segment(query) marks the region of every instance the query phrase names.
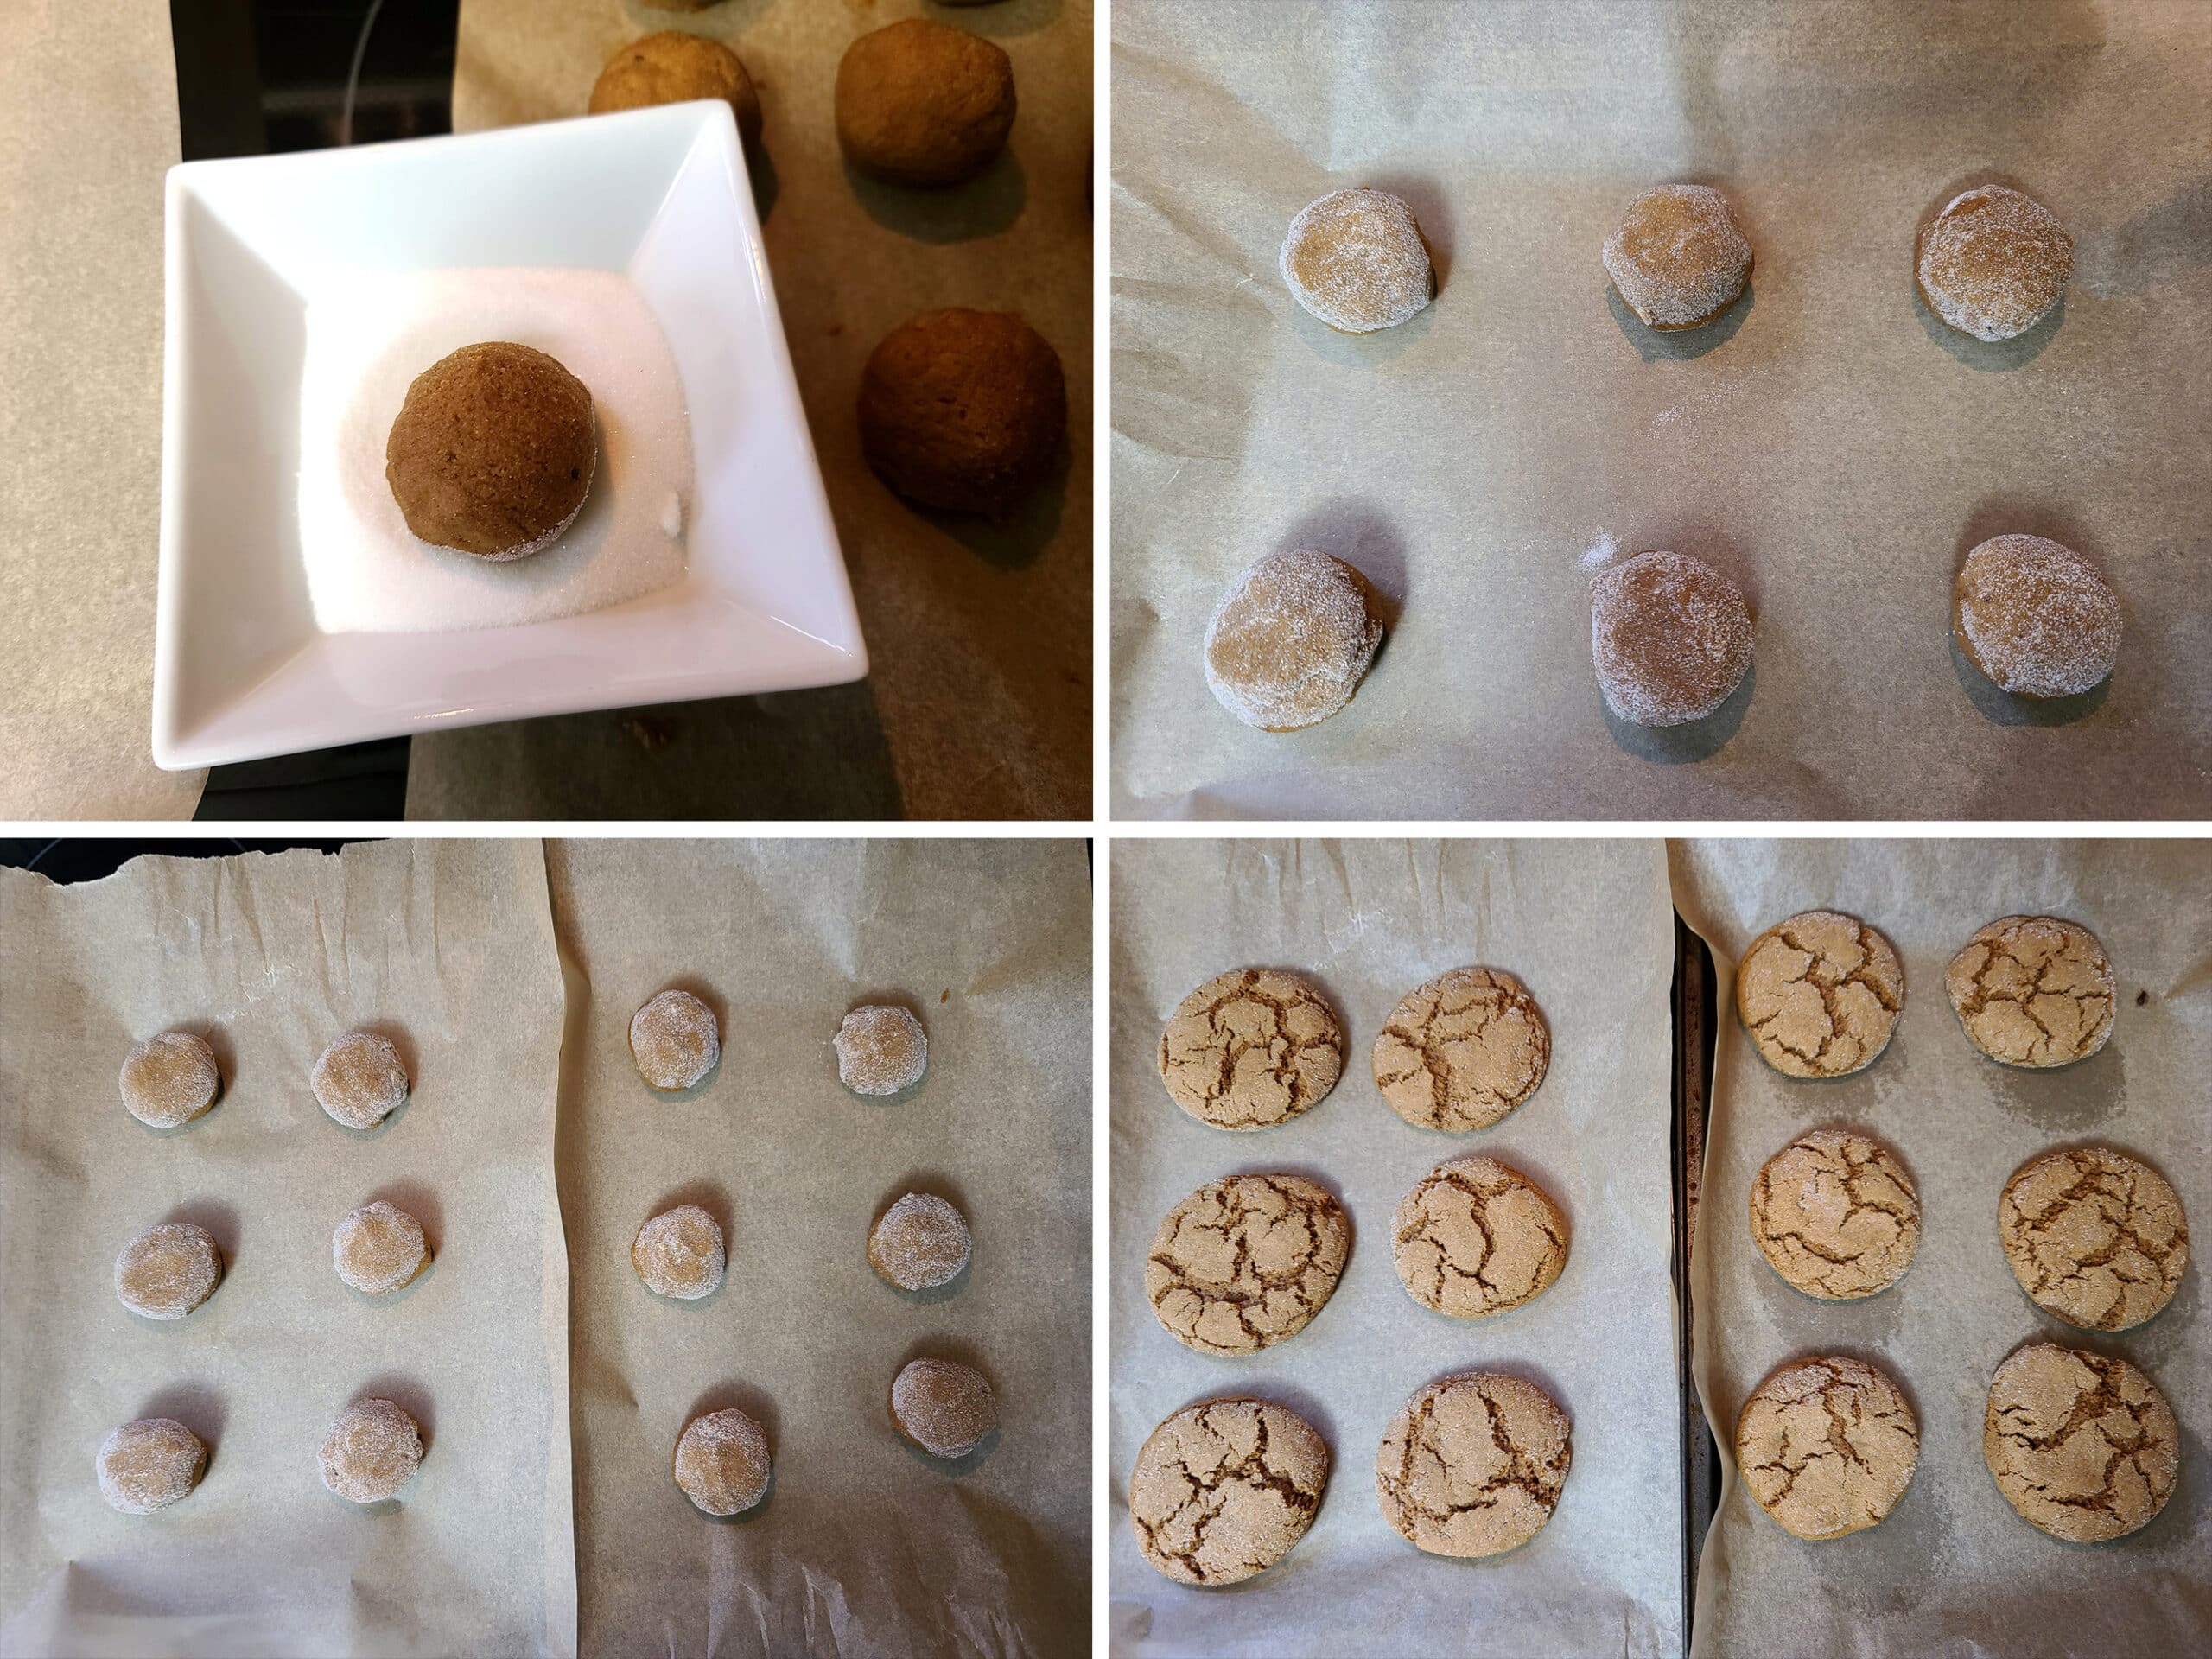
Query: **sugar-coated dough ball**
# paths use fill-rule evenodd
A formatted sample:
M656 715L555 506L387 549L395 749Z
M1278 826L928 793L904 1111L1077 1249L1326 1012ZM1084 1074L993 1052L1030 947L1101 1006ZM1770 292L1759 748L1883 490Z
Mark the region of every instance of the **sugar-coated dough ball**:
M1633 200L1622 223L1603 245L1601 258L1623 300L1645 325L1659 330L1692 329L1713 320L1742 293L1752 269L1753 253L1719 192L1706 186L1677 183L1648 190Z
M333 1237L334 1266L340 1278L351 1287L369 1294L385 1294L413 1281L427 1267L429 1258L423 1230L416 1217L385 1201L377 1200L352 1211L339 1223Z
M717 1064L720 1055L718 1025L711 1010L696 995L673 988L657 995L635 1013L629 1027L629 1042L639 1074L652 1088L666 1092L680 1091L696 1086Z
M132 1116L150 1127L165 1129L177 1127L204 1113L213 1103L220 1088L219 1071L213 1051L204 1039L188 1032L165 1032L135 1046L124 1061L119 1077L120 1097Z
M1011 60L1001 47L963 30L923 18L908 18L861 36L848 48L838 67L834 93L836 129L845 158L858 170L893 182L927 188L957 184L984 171L1003 149L1015 114L1016 99Z
M1435 289L1433 268L1412 208L1399 197L1376 189L1357 188L1334 192L1311 203L1293 219L1281 251L1279 264L1285 283L1301 306L1335 330L1356 334L1375 332L1407 322L1428 305Z
M753 1508L765 1496L771 1478L772 1459L766 1436L760 1425L746 1414L733 1408L696 1417L685 1427L674 1450L673 1473L676 1484L698 1509L709 1516L729 1516Z
M721 1230L713 1217L701 1207L685 1203L650 1218L635 1236L631 1252L633 1267L642 1281L656 1294L680 1300L696 1300L712 1294L723 1282L726 1251Z
M1384 632L1371 588L1355 568L1316 550L1294 550L1266 554L1244 569L1224 589L1208 621L1203 648L1207 683L1220 704L1244 723L1268 731L1288 732L1319 723L1349 703L1370 667Z
M311 1089L326 1113L340 1125L357 1129L370 1129L404 1103L410 1084L396 1047L390 1039L376 1033L356 1030L334 1040L317 1061L310 1074Z
M223 1270L220 1253L213 1236L204 1229L188 1221L162 1223L129 1242L115 1263L114 1281L117 1296L126 1308L146 1318L165 1320L181 1319L204 1303L219 1284Z
M423 1460L423 1448L417 1423L405 1410L389 1400L371 1397L349 1404L334 1421L318 1454L321 1476L327 1489L349 1501L365 1504L391 1497L412 1476Z
M1607 704L1618 718L1636 724L1659 727L1683 724L1709 716L1735 691L1751 665L1753 624L1743 595L1728 578L1702 561L1668 550L1648 551L1605 569L1592 583L1592 645L1596 677Z
M1052 345L1017 315L955 308L923 314L892 330L872 352L862 371L857 411L863 453L869 467L896 493L921 505L953 512L1004 514L1019 505L1051 477L1066 444L1067 396L1061 361Z
M956 1362L933 1358L912 1360L899 1371L892 1387L890 1413L893 1426L906 1440L938 1458L957 1459L973 1452L996 1427L998 1419L995 1398L988 1381L976 1370Z
M1954 632L1961 650L1980 672L2003 690L2022 696L2048 699L2084 694L2108 677L2114 666L2121 629L2120 603L2094 564L2082 555L2044 537L2012 533L1986 540L1967 554L1955 583Z
M2031 198L2005 187L1992 185L1965 192L1948 205L1921 236L1916 273L1923 300L1945 323L1985 341L2002 341L2029 331L2060 301L2072 273L2073 240L2054 214Z
M849 1090L863 1096L881 1096L895 1094L918 1083L926 1071L927 1039L920 1020L907 1008L894 1005L868 1005L852 1010L844 1018L833 1040L841 1080Z
M668 30L648 35L620 49L607 60L590 94L588 112L604 113L705 99L721 99L729 104L744 143L758 143L763 115L758 93L741 60L722 43L683 31Z
M146 1515L164 1508L188 1496L202 1478L208 1459L206 1446L189 1428L169 1418L149 1418L126 1422L113 1429L104 1440L96 1456L96 1472L102 1496L112 1508L124 1514Z
M966 1220L956 1205L936 1195L907 1192L890 1206L876 1222L869 1235L867 1253L871 1267L888 1282L909 1292L941 1287L957 1278L970 1258L970 1234Z

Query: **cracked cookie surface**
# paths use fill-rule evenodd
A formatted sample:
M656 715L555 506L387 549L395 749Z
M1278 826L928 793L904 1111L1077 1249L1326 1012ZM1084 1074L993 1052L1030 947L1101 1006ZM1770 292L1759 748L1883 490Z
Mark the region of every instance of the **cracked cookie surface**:
M1503 970L1471 966L1452 970L1416 988L1398 1003L1372 1048L1372 1063L1376 1086L1400 1116L1417 1127L1456 1132L1484 1128L1502 1120L1537 1090L1548 1070L1551 1039L1541 1012L1521 981Z
M1171 1015L1160 1039L1159 1070L1169 1093L1185 1113L1216 1127L1239 1130L1273 1127L1302 1113L1325 1096L1341 1076L1344 1039L1337 1017L1316 988L1298 975L1249 967L1219 975L1189 992Z
M1918 1428L1913 1411L1891 1378L1876 1368L1847 1357L1824 1356L1791 1363L1771 1374L1744 1403L1735 1436L1736 1456L1748 1491L1764 1510L1793 1535L1813 1541L1840 1537L1874 1526L1890 1513L1912 1479L1918 1456Z
M1807 1134L1774 1154L1754 1178L1748 1207L1751 1236L1764 1259L1786 1282L1808 1295L1826 1300L1849 1300L1873 1295L1897 1281L1911 1263L1920 1233L1920 1207L1911 1178L1887 1148L1870 1138L1844 1130L1821 1129Z
M1248 1398L1223 1398L1185 1408L1160 1423L1138 1452L1129 1489L1132 1524L1147 1561L1165 1575L1181 1583L1205 1586L1233 1584L1262 1572L1282 1559L1303 1535L1318 1511L1330 1471L1330 1451L1319 1433L1300 1415L1275 1403Z
M1439 1380L1420 1389L1390 1422L1378 1453L1376 1471L1378 1498L1384 1517L1400 1534L1427 1554L1478 1558L1501 1554L1531 1540L1548 1521L1560 1496L1571 1464L1570 1426L1554 1402L1540 1388L1518 1377L1494 1373L1466 1373Z
M1307 1324L1332 1295L1346 1260L1351 1233L1344 1213L1333 1195L1310 1180L1289 1174L1248 1174L1230 1177L1197 1190L1169 1212L1155 1235L1146 1270L1146 1293L1159 1322L1177 1339L1201 1353L1246 1355L1287 1339Z
M1999 1207L1999 1238L2022 1289L2043 1309L2078 1327L2123 1331L2148 1320L2165 1306L2179 1286L2190 1255L2186 1218L2177 1193L2156 1170L2111 1148L2090 1147L2051 1152L2024 1166L2006 1185Z
M1567 1226L1554 1203L1534 1181L1510 1166L1487 1157L1471 1155L1448 1160L1430 1172L1402 1198L1394 1216L1394 1256L1399 1277L1417 1301L1455 1319L1478 1319L1521 1306L1543 1292L1557 1279L1567 1255Z
M2006 1065L2032 1068L2056 1067L2088 1058L2105 1045L2113 1023L2115 995L2112 967L2100 942L2087 929L2058 918L2012 915L1980 929L1948 965L1946 988L1962 1026L1977 1047L1991 1058Z
M2054 1536L2082 1543L2114 1539L2138 1529L2159 1514L2177 1483L2179 1457L2178 1425L2161 1391L2140 1370L2123 1360L2044 1343L2019 1348L1999 1366L1992 1379L1985 1421L1984 1455L1999 1491L2026 1521Z
M1847 1076L1872 1064L1887 1047L1904 1003L1904 974L1897 953L1885 935L1854 917L1831 911L1811 911L1790 917L1759 935L1745 950L1736 975L1736 999L1738 1015L1760 1055L1776 1069L1794 1078L1824 1079Z

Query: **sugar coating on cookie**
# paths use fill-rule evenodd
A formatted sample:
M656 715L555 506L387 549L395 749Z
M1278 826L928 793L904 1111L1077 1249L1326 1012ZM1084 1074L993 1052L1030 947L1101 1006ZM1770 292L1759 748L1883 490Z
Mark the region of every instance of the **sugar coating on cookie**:
M1529 1176L1487 1156L1468 1155L1445 1161L1421 1179L1397 1205L1393 1225L1394 1260L1399 1277L1409 1294L1423 1305L1454 1319L1480 1319L1518 1306L1536 1297L1555 1281L1567 1258L1567 1224L1549 1197Z
M833 1040L841 1080L851 1092L868 1096L887 1096L918 1084L927 1071L927 1037L919 1019L907 1008L898 1005L871 1005L853 1009L843 1019Z
M422 1224L413 1216L385 1200L376 1200L349 1213L338 1224L333 1234L333 1262L339 1277L352 1288L370 1294L385 1294L413 1281L428 1266L429 1255Z
M132 1116L150 1127L166 1129L181 1126L206 1111L213 1103L221 1085L219 1068L212 1049L205 1040L192 1033L174 1031L160 1033L132 1047L118 1076L121 1099Z
M169 1418L149 1418L126 1422L111 1430L96 1453L96 1476L104 1499L114 1509L124 1514L144 1515L163 1509L188 1495L200 1480L207 1464L207 1446L188 1427Z
M1333 716L1349 703L1370 666L1384 632L1366 581L1353 567L1318 550L1302 549L1264 554L1227 585L1209 619L1203 645L1207 684L1224 708L1246 724L1276 733L1303 729Z
M1952 200L1922 234L1915 269L1923 298L1945 323L1986 342L2012 339L2034 327L2060 301L2072 273L2073 240L2056 216L2032 198L2006 187L1990 185L1965 192Z
M676 1484L699 1510L710 1516L728 1517L754 1507L766 1494L772 1474L772 1459L767 1439L760 1424L744 1412L733 1408L700 1415L686 1425L675 1447L672 1474Z
M1752 266L1752 250L1733 219L1724 195L1709 187L1677 183L1647 190L1632 201L1622 223L1603 245L1601 260L1623 300L1643 322L1655 329L1674 330L1697 327L1724 311L1743 292Z
M1891 1512L1912 1479L1918 1457L1918 1427L1912 1409L1891 1378L1873 1366L1846 1357L1823 1356L1792 1363L1771 1373L1745 1401L1734 1436L1737 1461L1750 1495L1776 1522L1798 1538L1815 1541L1838 1538L1877 1524Z
M1891 942L1876 929L1847 913L1821 910L1797 913L1766 930L1748 946L1736 972L1735 994L1738 1015L1763 1059L1789 1077L1810 1079L1840 1078L1871 1065L1887 1046L1902 1009L1904 987L1902 964Z
M118 1300L130 1311L152 1319L172 1320L184 1318L210 1298L222 1278L222 1257L213 1237L203 1228L188 1221L160 1224L127 1243L115 1262L114 1285Z
M388 1038L374 1032L356 1031L337 1038L317 1060L310 1073L310 1088L327 1115L343 1126L359 1130L372 1128L401 1104L408 1096L410 1082L395 1046Z
M1414 1126L1459 1133L1486 1128L1502 1120L1537 1090L1548 1070L1551 1039L1542 1015L1521 980L1503 970L1471 966L1452 970L1411 991L1395 1007L1372 1047L1372 1067L1376 1085L1394 1110Z
M423 1447L417 1422L404 1410L389 1399L368 1398L349 1404L334 1421L318 1452L322 1481L334 1494L363 1505L392 1497L416 1471L423 1458Z
M974 1451L997 1425L998 1416L994 1392L982 1374L966 1364L937 1358L919 1358L908 1363L898 1374L892 1385L889 1411L893 1427L911 1442L939 1459L958 1459Z
M1389 1423L1376 1460L1376 1493L1385 1521L1427 1554L1474 1559L1499 1554L1530 1541L1550 1520L1567 1478L1572 1460L1570 1425L1554 1401L1541 1389L1517 1376L1476 1371L1446 1377L1419 1389Z
M1334 329L1352 334L1371 333L1406 323L1428 305L1435 290L1433 267L1411 207L1397 196L1367 188L1333 192L1309 204L1293 219L1278 260L1285 283L1300 305Z
M878 1219L869 1233L867 1252L871 1267L888 1282L904 1290L917 1291L942 1287L957 1277L969 1262L971 1238L966 1219L954 1205L937 1195L909 1192L898 1199Z
M1332 1294L1347 1258L1351 1229L1340 1204L1327 1190L1300 1176L1276 1173L1235 1175L1201 1187L1174 1206L1158 1228L1145 1268L1145 1292L1159 1323L1181 1343L1200 1352L1226 1356L1250 1354L1287 1339L1305 1327Z
M2145 1374L2126 1360L2048 1344L2031 1344L2007 1357L1993 1375L1986 1411L1983 1441L1986 1461L2000 1491L2024 1519L2055 1537L2077 1542L2101 1541L2126 1535L2151 1522L2164 1506L2177 1481L2180 1450L2178 1424L2163 1394Z
M1978 1048L1999 1063L2026 1068L2047 1068L2073 1064L2097 1053L2109 1037L2115 1016L2115 987L2110 962L2096 936L2075 923L2046 916L2011 916L1980 928L1948 965L1945 987L1961 1024Z
M2086 694L2111 676L2122 633L2120 600L2089 559L2057 542L2038 536L2012 534L1985 540L1968 553L1955 582L1953 614L1955 638L1969 661L1999 689L2016 696L2048 699Z
M713 1070L720 1057L719 1028L712 1011L697 997L683 990L671 989L660 992L636 1011L629 1026L629 1044L640 1076L652 1088L666 1093L693 1088Z
M2178 1287L2189 1259L2189 1234L2181 1199L2162 1174L2139 1160L2111 1148L2093 1147L2050 1152L2024 1166L2005 1186L1999 1205L1999 1236L2008 1262L2025 1293L2043 1309L2076 1326L2107 1331L2127 1330L2151 1319L2167 1305Z
M1195 1586L1231 1585L1254 1576L1280 1561L1307 1531L1319 1507L1332 1465L1329 1447L1311 1423L1283 1406L1253 1399L1229 1398L1187 1407L1160 1422L1137 1453L1128 1491L1132 1525L1147 1562L1172 1580Z
M636 1236L630 1251L633 1267L641 1281L656 1294L678 1300L697 1300L711 1294L722 1284L726 1265L724 1236L717 1223L702 1207L685 1203L647 1219Z
M1875 1294L1897 1281L1911 1264L1920 1234L1921 1217L1916 1186L1899 1160L1882 1144L1854 1132L1831 1128L1809 1131L1774 1154L1754 1178L1748 1201L1751 1237L1765 1260L1793 1288L1821 1300L1853 1300Z
M1328 1094L1341 1075L1344 1053L1343 1030L1333 1011L1312 983L1295 974L1261 969L1239 969L1217 976L1187 993L1169 1017L1160 1039L1158 1067L1169 1095L1185 1113L1214 1127L1241 1130L1273 1127L1302 1113Z
M1753 660L1754 628L1748 606L1734 583L1708 563L1663 549L1645 552L1606 569L1591 582L1593 664L1600 690L1616 717L1641 726L1669 727L1704 719L1717 711L1742 682Z

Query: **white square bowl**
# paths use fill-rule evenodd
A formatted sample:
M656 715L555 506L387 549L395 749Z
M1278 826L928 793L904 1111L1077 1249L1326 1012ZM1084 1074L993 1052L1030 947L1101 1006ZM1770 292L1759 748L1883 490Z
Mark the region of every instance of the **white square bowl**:
M186 769L446 727L583 710L841 683L866 676L865 648L784 338L735 125L727 104L705 101L556 123L343 149L185 163L168 174L163 467L152 748L159 766ZM488 267L585 268L626 272L665 333L683 388L694 451L686 575L676 584L613 608L512 626L438 632L321 632L315 622L301 551L297 496L305 308L321 288L369 273Z

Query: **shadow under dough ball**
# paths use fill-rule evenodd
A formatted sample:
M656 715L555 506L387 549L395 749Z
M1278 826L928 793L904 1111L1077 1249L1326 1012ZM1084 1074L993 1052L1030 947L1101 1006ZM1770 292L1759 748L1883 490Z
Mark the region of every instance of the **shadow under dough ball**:
M2121 630L2120 603L2094 564L2082 555L2045 537L2012 533L1986 540L1968 552L1955 583L1954 632L1961 651L1998 688L2016 696L2048 700L2087 693L2107 677L2114 667Z
M922 18L910 18L863 35L851 44L840 61L835 86L835 119L840 145L849 163L862 172L895 183L926 188L950 187L976 176L991 164L1004 147L1017 109L1011 60L1001 47L958 29Z
M1294 550L1265 554L1230 581L1209 620L1203 645L1207 683L1218 702L1244 723L1270 732L1289 732L1316 725L1343 709L1352 698L1371 664L1384 632L1372 588L1355 568L1316 550Z
M1666 727L1689 723L1713 715L1739 686L1753 659L1753 626L1744 596L1728 578L1700 560L1664 550L1638 555L1601 573L1592 583L1592 650L1596 677L1609 709L1621 720L1644 726Z
M1713 320L1741 294L1752 270L1752 251L1731 215L1726 199L1711 187L1671 183L1644 192L1634 200L1618 229L1604 243L1600 258L1624 302L1646 326L1659 330L1690 330Z
M2005 187L1991 185L1967 192L1952 200L1921 235L1915 277L1924 302L1948 325L1987 342L2012 339L2033 327L2061 299L2072 273L2073 240L2053 213L2029 196Z
M413 380L387 439L387 480L411 533L423 542L498 562L540 552L569 529L583 505L595 469L596 442L593 402L588 390L553 357L512 341L466 346L425 370Z
M923 314L892 331L873 351L862 372L858 411L863 453L871 468L898 494L926 507L993 515L1008 511L1045 482L1062 453L1066 439L1067 396L1060 360L1051 344L1014 314L952 308Z
M749 146L760 141L763 115L758 93L740 58L720 42L675 29L650 35L619 49L607 62L592 89L588 112L606 113L703 99L721 99L730 105L742 140Z

